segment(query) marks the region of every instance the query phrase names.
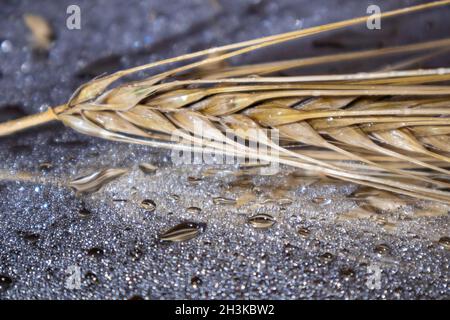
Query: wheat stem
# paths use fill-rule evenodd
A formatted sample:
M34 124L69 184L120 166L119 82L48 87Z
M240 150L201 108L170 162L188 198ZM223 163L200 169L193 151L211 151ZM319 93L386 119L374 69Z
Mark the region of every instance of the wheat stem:
M8 121L0 124L0 136L6 136L26 129L44 124L52 121L57 120L57 114L65 110L67 105L61 105L54 108L50 108L44 112L27 116L21 118Z

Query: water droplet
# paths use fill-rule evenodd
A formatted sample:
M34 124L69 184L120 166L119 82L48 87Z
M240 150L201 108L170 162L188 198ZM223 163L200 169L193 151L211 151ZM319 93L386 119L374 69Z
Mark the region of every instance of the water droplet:
M331 199L328 199L324 197L317 197L312 199L312 202L316 204L327 204L331 203Z
M92 193L97 191L101 189L105 185L115 179L125 174L128 171L124 169L106 169L104 170L100 170L84 176L76 178L69 183L69 186L79 193Z
M176 194L172 194L169 196L173 201L177 201L180 200L180 196Z
M197 177L189 176L187 179L188 182L192 184L196 184L203 180L201 177Z
M90 249L89 249L87 253L90 256L98 258L102 257L104 254L104 253L103 249L95 247Z
M133 261L138 261L144 254L144 252L142 244L138 243L135 243L133 247L129 252L129 254L131 257Z
M277 203L280 205L289 205L293 203L293 200L290 198L281 198L277 200Z
M334 258L334 257L330 252L326 252L319 256L321 257L318 258L324 262L329 262L333 260Z
M82 218L87 218L91 217L91 212L85 208L83 208L79 210L79 216Z
M304 227L300 227L297 231L297 233L301 236L305 238L309 236L311 232L308 228Z
M257 214L248 218L248 223L254 227L254 228L261 229L265 229L269 228L275 224L276 220L271 215L265 214Z
M1 43L0 47L2 51L2 52L7 53L11 52L13 48L13 46L10 40L5 40Z
M40 236L39 234L28 232L27 232L23 234L23 239L30 242L34 244L35 243L39 240Z
M217 205L232 205L236 204L236 200L234 199L227 198L221 197L217 197L213 198L213 203Z
M195 276L191 278L191 283L192 287L197 288L200 286L201 286L202 282L201 278L197 277L199 276Z
M389 254L390 250L390 247L386 244L379 244L375 246L374 251L376 253L382 255Z
M9 289L13 281L10 277L6 275L0 274L0 292L3 292Z
M196 207L188 207L186 210L187 213L192 214L200 214L202 210L200 208Z
M153 200L149 199L145 199L141 202L140 207L142 208L149 212L154 212L156 208L156 204Z
M450 237L444 236L445 237L441 237L438 242L440 242L438 243L446 249L446 250L450 250Z
M346 267L347 268L342 268L340 271L340 275L346 279L348 280L349 279L355 276L355 273L353 269Z
M139 165L139 168L144 174L151 175L155 173L157 169L157 167L151 164L147 163L143 163Z
M98 284L100 283L99 279L96 274L90 271L89 271L85 274L85 278L89 281L90 284Z
M145 300L142 296L138 295L134 295L130 297L129 296L128 300Z
M23 73L29 73L31 70L31 63L28 62L24 62L21 66L20 68Z
M204 231L206 227L206 223L187 222L183 222L170 229L159 236L160 241L176 242L185 241L195 238L201 233L200 232Z

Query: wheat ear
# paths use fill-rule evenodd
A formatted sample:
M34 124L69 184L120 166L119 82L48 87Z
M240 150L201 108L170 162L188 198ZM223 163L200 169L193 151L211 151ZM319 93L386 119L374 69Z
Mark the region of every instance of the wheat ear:
M366 16L329 24L206 50L133 68L95 79L79 88L66 104L40 114L0 124L0 136L9 134L56 119L82 133L111 140L182 150L205 151L228 155L232 146L234 155L247 157L257 160L278 162L322 175L419 198L450 203L449 182L450 109L449 104L450 86L438 84L450 80L450 68L422 70L383 70L367 73L308 76L271 76L276 72L310 65L380 56L390 54L415 53L439 48L437 52L422 54L395 67L405 67L449 50L449 39L398 47L238 67L203 68L248 52L300 38L365 22ZM126 76L170 63L202 58L141 80L113 86L119 80ZM224 132L228 130L245 139L270 147L278 152L277 157L267 152L257 152L248 146L229 139ZM450 3L450 1L438 1L383 13L381 17L390 17ZM278 129L281 135L281 142L277 145L264 135L263 129ZM195 127L200 122L204 137L196 136Z

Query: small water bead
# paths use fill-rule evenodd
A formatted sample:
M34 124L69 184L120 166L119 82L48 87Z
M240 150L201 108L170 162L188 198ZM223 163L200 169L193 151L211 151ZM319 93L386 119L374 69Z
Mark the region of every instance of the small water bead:
M281 198L277 200L277 204L282 205L291 205L293 202L294 201L290 198Z
M103 256L104 254L104 250L100 248L94 247L90 249L87 252L88 255L94 257L99 258Z
M438 242L441 246L447 250L450 250L450 237L444 236L445 237L441 237Z
M312 199L312 202L316 204L329 204L331 203L331 199L328 199L324 197L317 197Z
M92 215L90 211L85 208L81 208L83 209L80 209L78 213L81 218L88 218L92 216L90 215Z
M13 46L10 40L6 40L2 41L2 42L0 46L1 51L5 53L8 53L12 51L13 47Z
M145 174L149 175L153 175L156 171L157 169L157 167L151 164L147 163L143 163L139 165L139 169Z
M100 282L100 281L97 275L94 273L90 271L88 271L85 275L85 277L91 285L92 284L99 284Z
M132 260L135 261L137 261L141 259L145 252L144 253L143 245L140 243L135 243L134 245L129 252L129 256L130 255Z
M349 279L354 277L355 275L355 273L353 269L351 268L345 267L347 268L342 268L340 271L340 275L346 279L348 280Z
M192 214L200 214L202 210L200 208L196 207L188 207L186 210L187 213Z
M140 207L142 208L149 212L154 212L156 209L156 204L153 200L149 199L145 199L141 202Z
M305 237L303 238L309 237L309 236L311 232L308 228L304 227L300 227L297 231L297 232L300 236Z
M44 162L39 164L39 170L44 171L49 171L53 168L53 164L49 162Z
M324 262L329 262L333 260L334 258L333 254L330 253L330 252L326 252L322 254L319 258Z
M248 223L253 227L259 229L266 229L272 227L276 222L276 220L271 215L265 214L257 214L248 218Z
M40 239L40 235L35 233L27 232L23 234L23 239L29 242L34 244Z
M3 292L7 290L11 287L11 285L13 282L12 278L6 275L2 274L0 274L0 292Z
M236 204L236 200L234 199L227 198L221 197L217 197L213 198L213 203L217 205L232 205Z
M159 239L164 242L178 242L190 240L196 237L203 231L207 228L205 223L188 222L183 222L168 230L160 235Z
M202 281L200 277L196 276L195 276L191 278L191 284L193 288L197 288L202 285Z
M374 251L376 253L382 255L389 254L391 250L389 246L386 244L379 244L375 246Z
M203 178L199 177L189 176L187 179L188 182L192 184L197 184L203 180Z

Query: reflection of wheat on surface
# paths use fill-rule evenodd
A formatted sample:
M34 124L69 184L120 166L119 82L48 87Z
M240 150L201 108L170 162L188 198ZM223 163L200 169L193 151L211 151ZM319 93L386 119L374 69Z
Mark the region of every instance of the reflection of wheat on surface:
M254 50L322 32L366 22L366 16L344 21L206 50L122 71L93 80L80 88L66 104L43 113L0 125L0 135L6 135L22 129L56 119L63 121L66 125L82 133L112 140L175 149L187 149L188 145L172 142L175 134L182 141L220 153L228 153L226 145L232 145L237 154L249 154L249 147L229 139L224 135L225 130L248 140L254 139L279 151L279 158L266 153L253 153L255 160L274 161L310 171L314 173L416 197L450 203L449 183L450 126L449 87L438 83L450 80L450 69L401 70L408 66L443 52L449 48L450 40L446 39L404 46L237 67L228 67L221 64L225 60ZM278 72L318 64L416 52L421 52L420 56L391 68L368 73L308 76L273 76ZM166 64L184 62L190 60L195 60L148 78L112 85L127 76ZM383 18L446 4L450 1L439 1L384 13ZM281 144L277 146L258 129L279 129ZM202 123L204 139L195 135L194 130L197 123Z

